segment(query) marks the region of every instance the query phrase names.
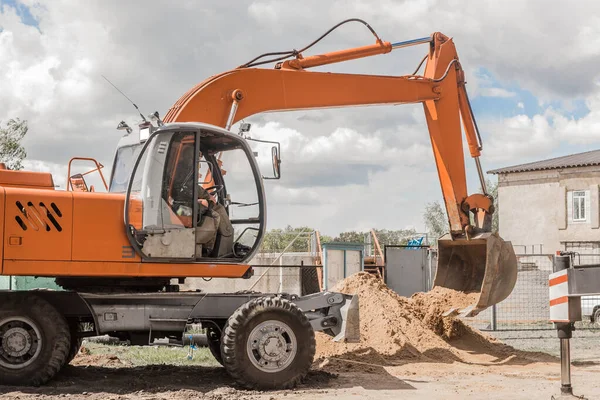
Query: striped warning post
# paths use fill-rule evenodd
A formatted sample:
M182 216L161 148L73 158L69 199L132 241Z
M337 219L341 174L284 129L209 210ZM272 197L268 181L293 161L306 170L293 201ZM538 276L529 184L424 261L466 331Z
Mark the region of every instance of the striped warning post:
M572 281L575 277L574 270L569 268L553 273L549 277L549 295L550 321L555 323L574 322L582 320L581 297L573 293Z
M569 301L568 268L549 275L549 281L550 321L555 322L570 322L569 307Z

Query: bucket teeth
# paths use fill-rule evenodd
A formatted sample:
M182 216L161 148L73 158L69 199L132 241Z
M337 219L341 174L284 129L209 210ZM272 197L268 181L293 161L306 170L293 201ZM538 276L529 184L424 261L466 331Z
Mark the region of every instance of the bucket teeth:
M443 317L454 316L458 315L459 313L459 312L458 308L451 308L442 314Z
M475 306L473 305L471 305L461 310L459 315L460 315L461 318L465 318L477 316L475 315L479 314L474 312Z

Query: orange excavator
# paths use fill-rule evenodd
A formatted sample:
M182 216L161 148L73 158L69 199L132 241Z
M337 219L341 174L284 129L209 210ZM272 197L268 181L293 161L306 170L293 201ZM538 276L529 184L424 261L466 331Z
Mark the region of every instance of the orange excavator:
M322 331L337 340L358 341L358 297L327 291L300 297L288 294L179 292L171 280L193 277L251 278L254 270L249 262L258 250L265 232L266 212L263 180L282 176L280 143L249 138L247 125L242 123L240 133L231 133L231 126L244 118L262 112L367 105L422 103L450 226L449 234L439 240L439 261L433 286L478 293L477 301L460 312L472 316L509 296L516 282L516 258L511 245L491 231L492 199L486 191L479 159L482 146L465 87L465 77L452 39L440 33L414 40L392 43L381 40L370 26L360 19L342 21L312 44L298 51L266 53L243 65L203 81L179 99L161 122L158 112L134 130L122 122L118 128L127 130L118 145L106 194L88 190L84 174L70 175L67 191L55 191L51 174L22 171L0 170L0 198L3 210L1 275L52 276L66 291L0 291L0 383L37 385L48 381L77 353L82 338L106 333L134 344L155 344L160 340L179 345L201 340L237 381L245 386L262 389L292 387L307 374L315 353L314 331ZM415 73L404 76L361 75L310 71L313 67L384 54L400 48L424 44L428 51ZM372 45L313 56L302 54L337 27L348 22L364 23L377 39ZM467 194L461 120L471 155L475 161L484 193ZM251 141L271 147L272 176L262 176ZM207 334L199 339L184 333L190 324L201 324ZM273 69L256 67L276 63ZM423 75L417 73L425 61Z

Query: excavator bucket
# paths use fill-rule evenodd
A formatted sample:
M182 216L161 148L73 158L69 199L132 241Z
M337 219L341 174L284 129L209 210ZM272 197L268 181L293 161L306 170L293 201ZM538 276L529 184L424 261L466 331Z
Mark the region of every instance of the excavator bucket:
M512 244L500 238L497 233L485 233L474 236L470 239L452 239L449 234L444 236L438 240L438 264L434 280L434 287L443 287L467 293L477 293L474 302L458 312L465 317L471 317L491 306L500 302L509 296L515 285L517 277L517 261Z

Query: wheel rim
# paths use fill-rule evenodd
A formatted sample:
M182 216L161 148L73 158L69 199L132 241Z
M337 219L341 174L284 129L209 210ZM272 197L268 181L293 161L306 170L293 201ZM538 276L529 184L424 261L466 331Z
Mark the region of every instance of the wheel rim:
M42 348L42 337L38 326L30 319L23 317L10 317L0 321L0 365L6 368L13 369L22 369L33 363L40 353Z
M255 327L249 335L247 343L247 350L248 356L253 365L262 371L272 373L281 371L288 367L294 359L297 351L297 340L291 328L286 324L280 321L270 320L263 322Z

